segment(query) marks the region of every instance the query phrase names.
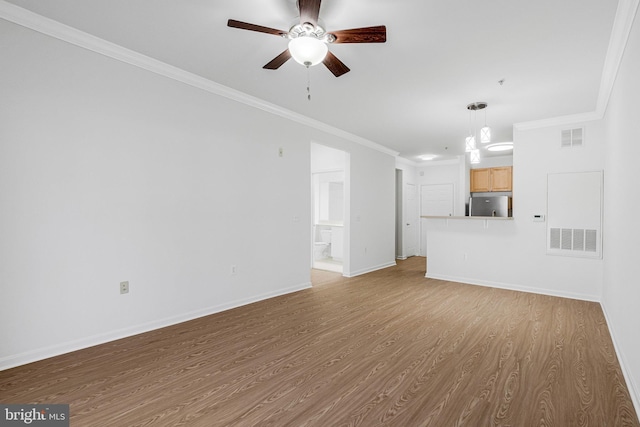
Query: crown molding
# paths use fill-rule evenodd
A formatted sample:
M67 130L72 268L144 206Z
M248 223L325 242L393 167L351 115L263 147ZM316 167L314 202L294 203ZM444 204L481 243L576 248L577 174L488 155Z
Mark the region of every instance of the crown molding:
M402 157L398 155L396 157L396 164L401 163L399 164L404 164L409 166L416 167L418 166L418 162L411 160L405 157Z
M526 130L557 126L565 126L580 122L587 122L602 119L603 116L595 111L594 112L574 114L532 121L516 123L513 125L514 129L519 131Z
M110 42L2 0L0 0L0 18L40 33L111 58L205 91L217 95L222 96L241 103L333 135L394 157L400 154L382 145L317 120L292 111L189 72Z
M632 28L638 8L640 0L619 0L603 69L596 111L602 117L604 117L617 75Z
M604 117L622 59L637 11L640 0L619 0L602 72L601 79L595 111L526 122L514 123L514 130L530 130L540 128L556 126L564 126L580 122L599 120Z

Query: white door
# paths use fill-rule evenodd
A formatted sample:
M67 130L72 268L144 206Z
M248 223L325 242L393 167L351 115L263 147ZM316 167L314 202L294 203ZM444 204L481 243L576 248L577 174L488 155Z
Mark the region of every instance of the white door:
M418 254L417 246L418 236L418 206L417 204L418 200L416 186L415 184L406 183L405 186L406 208L404 212L405 226L404 239L405 249L404 253L408 256L413 256Z
M434 184L432 185L422 185L420 195L421 206L420 213L421 216L453 216L454 197L453 184ZM423 256L427 256L427 246L426 219L422 219L421 227L420 252Z

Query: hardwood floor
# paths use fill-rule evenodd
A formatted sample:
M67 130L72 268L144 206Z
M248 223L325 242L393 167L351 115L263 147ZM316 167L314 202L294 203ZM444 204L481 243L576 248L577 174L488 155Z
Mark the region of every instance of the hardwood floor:
M72 426L379 426L640 426L619 366L600 306L595 303L425 279L425 259L418 257L399 262L398 266L350 279L334 273L313 271L314 288L24 366L0 372L0 403L70 403Z

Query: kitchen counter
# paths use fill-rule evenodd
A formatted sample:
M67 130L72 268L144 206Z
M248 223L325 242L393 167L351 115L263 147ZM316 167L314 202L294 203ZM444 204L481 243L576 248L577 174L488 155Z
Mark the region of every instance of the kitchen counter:
M462 220L466 219L473 220L513 220L513 217L499 217L479 216L421 216L421 218L432 219L453 219L458 220L462 219Z

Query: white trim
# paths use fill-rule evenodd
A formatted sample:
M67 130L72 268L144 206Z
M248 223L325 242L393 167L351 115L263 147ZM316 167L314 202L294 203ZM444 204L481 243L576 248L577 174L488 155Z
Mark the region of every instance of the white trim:
M555 126L568 126L576 123L593 121L602 119L604 117L595 112L588 113L583 113L561 116L551 118L532 121L516 123L513 126L515 130L522 131Z
M397 265L395 261L387 263L386 263L376 266L351 272L349 272L342 275L345 277L350 278L365 274Z
M418 166L418 162L408 159L404 157L400 157L399 155L397 156L396 157L396 163L404 164L407 165L411 166L416 167Z
M438 160L436 159L428 161L420 162L419 167L439 166L442 165L456 165L460 164L460 158L455 158L453 159L446 159Z
M423 168L433 166L448 165L459 164L459 158L449 159L444 159L438 160L438 159L419 161L414 161L398 155L396 158L396 164L401 163L399 164L404 164L418 168Z
M612 322L609 316L604 303L600 303L613 344L615 352L628 388L629 393L637 414L640 414L640 388L635 384L634 379L627 368L628 364L623 352L617 343L615 332L611 326Z
M256 296L198 310L125 328L75 340L66 342L0 358L0 371L37 361L101 344L170 326L257 302L271 298L312 288L310 281L302 284L281 289Z
M593 121L603 119L609 100L624 53L636 14L640 0L619 0L607 52L604 63L595 111L526 122L515 123L513 126L515 130L529 130L554 126L565 126L573 123Z
M311 118L249 95L189 72L110 42L2 0L0 0L0 18L60 40L111 58L191 86L247 105L316 129L395 157L400 153L382 145Z
M601 80L596 111L600 118L604 116L623 56L636 14L640 0L619 0L615 18L604 64Z
M554 289L545 289L533 288L507 283L473 279L467 277L436 274L431 274L427 272L424 277L431 279L435 279L473 285L503 289L507 290L531 293L550 296L574 299L593 302L600 302L599 296L597 295L582 294L569 292L559 292Z

